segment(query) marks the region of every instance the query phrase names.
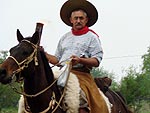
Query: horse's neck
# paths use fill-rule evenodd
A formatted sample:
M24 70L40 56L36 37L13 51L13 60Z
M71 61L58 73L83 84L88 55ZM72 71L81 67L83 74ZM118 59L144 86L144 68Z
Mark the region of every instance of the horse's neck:
M38 66L35 66L34 63L30 64L28 68L25 72L25 74L27 74L24 80L25 91L29 93L35 93L40 91L46 87L47 87L48 83L47 79L46 78L46 73L43 65L45 65L40 61L38 61Z
M24 89L26 94L32 95L36 95L36 94L40 93L42 94L40 94L37 96L32 98L28 97L30 98L27 97L27 101L30 107L33 111L33 112L42 111L47 108L51 99L52 91L53 90L49 89L48 90L43 92L43 93L41 93L45 88L47 88L49 84L47 79L45 70L44 66L45 67L43 62L39 60L38 63L39 63L37 67L35 65L34 66L32 61L32 63L26 71L26 75L27 74L29 75L25 77L24 82ZM35 108L37 109L34 109Z
M37 57L36 55L37 60L37 64L39 65L34 65L36 64L34 58L33 60L28 66L25 71L24 74L28 74L23 76L25 76L25 82L26 86L30 88L27 88L27 90L31 88L30 87L32 87L32 89L36 89L37 86L41 87L37 89L37 90L45 86L42 85L47 85L46 74L45 66L43 65L45 65L42 59L42 57L40 52L38 49L37 53Z

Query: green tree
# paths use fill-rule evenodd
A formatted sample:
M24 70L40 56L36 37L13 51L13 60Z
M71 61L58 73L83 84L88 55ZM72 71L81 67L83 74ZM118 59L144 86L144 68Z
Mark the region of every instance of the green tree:
M15 107L16 108L18 103L19 95L20 94L16 94L9 86L10 85L4 85L0 84L0 113L2 109L10 107ZM0 51L0 64L6 59L8 55L8 51ZM17 86L17 85L18 84L14 85Z
M150 90L148 90L150 87L150 48L149 46L146 54L142 56L143 62L142 72L141 77L143 79L139 79L142 81L140 81L141 83L141 87L142 85L141 90L143 98L144 97L150 98Z
M114 75L115 77L114 73L112 73L106 70L102 67L100 68L93 68L91 72L91 73L93 76L94 77L109 77L112 81L112 83L110 87L111 89L116 91L117 89L118 91L118 86L119 86L117 82L116 81Z
M143 60L143 65L142 70L143 74L142 72L143 77L142 75L143 81L142 80L143 85L143 89L145 89L145 91L143 95L149 98L150 100L150 90L148 90L145 88L150 88L150 47L148 47L148 49L147 54L146 54L142 56Z
M147 54L143 55L142 57L143 61L143 65L142 70L144 74L149 75L150 75L150 47L148 47Z
M0 51L0 64L5 60L8 55L8 51Z
M121 93L123 94L126 99L128 104L135 106L137 106L133 108L137 108L135 110L135 112L141 111L140 110L142 106L143 101L147 103L150 103L150 89L149 91L150 85L150 47L149 47L147 52L146 54L142 56L143 62L143 64L141 68L140 72L137 72L135 67L128 67L130 68L126 70L126 75L123 79L122 77L120 88Z
M113 77L114 75L115 74L111 73L103 68L103 67L99 68L93 68L91 72L91 73L93 76L94 77L109 77L113 79L115 78Z
M142 80L140 77L139 80L141 80L142 84L142 86L141 90L143 98L148 98L145 100L148 100L150 104L150 90L147 89L150 89L150 48L149 46L146 54L142 56L143 61L142 74Z
M138 86L139 85L136 80L137 76L139 76L139 74L140 73L136 72L136 68L135 68L132 66L131 68L130 66L128 70L126 70L126 76L122 78L120 88L121 93L123 94L126 99L128 104L134 104L135 101L137 96L139 95L139 91Z

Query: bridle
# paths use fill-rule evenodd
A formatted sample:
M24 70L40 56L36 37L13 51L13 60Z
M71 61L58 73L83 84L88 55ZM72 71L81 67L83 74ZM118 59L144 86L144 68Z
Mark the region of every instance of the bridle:
M39 65L38 64L37 53L38 45L34 44L31 42L27 40L23 40L20 42L26 42L30 44L31 44L31 45L33 48L34 49L30 56L27 57L27 58L20 62L18 62L16 58L12 56L7 57L10 58L14 60L18 67L19 68L14 71L13 71L12 75L13 73L12 80L16 75L16 74L20 73L21 75L21 71L25 69L23 68L27 68L29 63L34 60L35 66ZM62 108L60 105L61 102L64 96L64 95L63 93L59 101L57 102L55 97L55 93L53 91L52 95L51 100L49 103L48 109L47 107L44 111L40 112L41 113L45 113L51 109L51 108L53 109L52 113L55 112L58 107ZM31 98L36 97L41 94L48 90L49 89L56 83L57 79L52 82L54 83L52 83L47 87L41 91L33 95L26 94L25 92L21 92L16 89L15 87L11 86L12 89L16 92L24 96L25 97L29 97ZM55 103L57 104L55 108L54 107ZM28 113L28 110L27 112L25 108L25 112Z
M38 64L37 54L37 50L38 46L27 40L23 40L20 42L26 42L30 44L31 44L31 45L34 49L34 50L31 54L30 56L29 56L21 62L18 62L16 58L12 56L7 57L10 58L14 60L18 66L19 68L17 70L13 71L13 73L12 80L15 75L16 74L22 71L23 70L25 69L23 68L27 68L29 63L33 60L34 60L35 64L36 67Z

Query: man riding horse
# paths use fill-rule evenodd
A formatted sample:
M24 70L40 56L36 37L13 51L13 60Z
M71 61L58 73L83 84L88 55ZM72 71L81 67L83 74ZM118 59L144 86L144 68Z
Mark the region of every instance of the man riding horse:
M54 65L59 64L67 59L71 59L71 66L69 65L71 67L69 71L70 74L67 81L66 82L66 90L63 102L65 106L64 106L67 113L109 113L110 111L108 107L108 105L104 99L104 98L100 93L93 78L90 73L92 67L97 67L100 65L103 55L103 51L102 49L100 40L98 36L93 30L89 29L89 27L95 24L98 18L98 14L97 10L94 5L89 2L86 0L69 0L65 2L61 8L60 12L60 16L63 22L67 25L72 27L71 31L68 32L62 36L58 44L55 55L47 54L49 53L45 52L47 58L49 62L49 63L54 64ZM61 63L62 67L65 64Z
M63 35L58 44L55 55L54 56L47 53L46 54L47 57L50 63L55 64L56 64L69 58L73 59L72 60L72 67L71 72L75 74L79 82L81 89L79 89L80 99L79 106L80 104L79 112L92 113L108 113L108 109L106 108L107 106L102 96L100 95L96 85L90 73L90 71L93 67L97 67L99 66L103 56L103 51L102 49L100 40L98 36L93 30L89 29L89 27L95 24L98 18L98 13L94 5L89 2L85 0L67 0L69 1L65 2L61 8L60 13L61 18L63 22L67 25L72 27L71 31L70 31L64 35ZM68 99L66 103L69 109L72 105L71 102L75 100L72 100L73 96L72 98ZM74 88L71 88L72 91L69 91L73 93Z

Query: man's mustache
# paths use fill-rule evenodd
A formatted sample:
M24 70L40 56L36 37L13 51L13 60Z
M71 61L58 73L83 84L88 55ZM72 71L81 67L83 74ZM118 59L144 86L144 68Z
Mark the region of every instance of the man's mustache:
M81 25L83 25L81 23L77 23L76 26Z

